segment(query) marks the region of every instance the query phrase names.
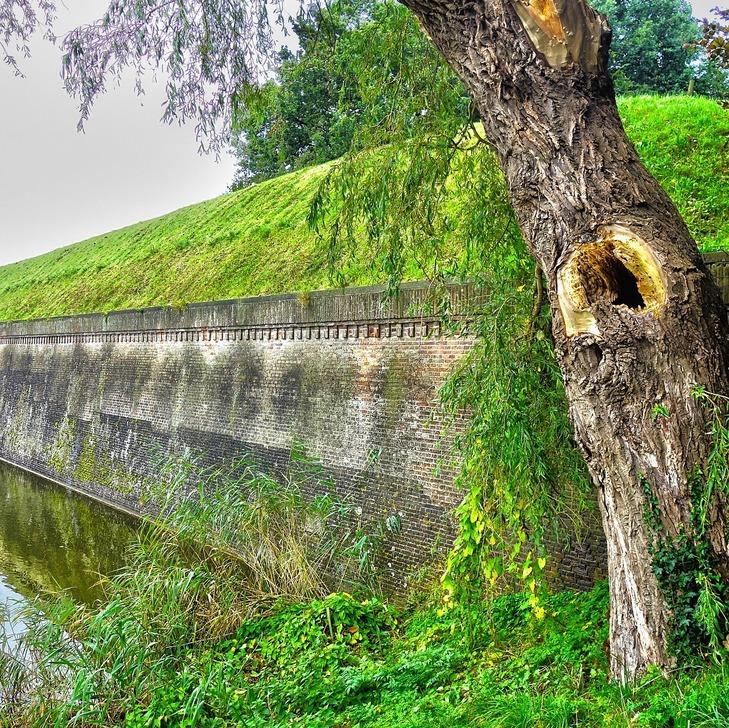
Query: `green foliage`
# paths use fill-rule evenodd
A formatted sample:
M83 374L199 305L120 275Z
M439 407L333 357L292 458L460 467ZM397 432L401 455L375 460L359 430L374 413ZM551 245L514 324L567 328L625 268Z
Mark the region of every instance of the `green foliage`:
M433 132L443 135L449 130L443 124L452 124L454 119L458 120L452 131L468 122L472 110L470 100L463 86L422 31L415 17L399 3L388 1L375 4L372 13L372 20L343 38L343 49L350 67L357 94L361 101L361 109L353 141L355 149L368 149L397 140L414 139Z
M495 278L483 307L476 312L477 343L449 379L441 393L443 403L454 416L465 408L469 414L469 425L458 437L455 445L463 462L456 482L468 492L458 511L460 530L448 562L444 585L450 596L478 595L484 587L501 588L504 574L511 582L521 580L530 593L530 603L537 618L545 616L537 594L545 563L545 537L554 543L581 535L585 519L592 516L591 484L581 456L573 444L564 391L548 334L547 316L542 312L531 335L532 288L522 285L511 286L508 277L499 288Z
M446 109L449 116L468 116L470 103L463 87L421 31L413 15L399 3L364 0L342 0L324 8L317 7L300 17L294 28L301 45L296 54L283 52L276 80L266 84L261 91L246 91L245 105L234 128L234 146L239 158L239 169L233 189L310 164L323 162L341 156L353 146L358 149L372 148L391 135L414 137L441 115L439 111Z
M370 595L327 591L342 581L333 568L334 584L318 585L301 560L325 569L335 540L338 563L352 563L353 532L345 525L325 525L334 504L304 504L288 485L280 487L242 462L221 473L203 471L193 462L165 468L163 491L172 493L163 520L142 532L125 570L106 581L104 598L91 610L60 600L42 612L30 607L22 616L27 627L22 661L0 654L0 695L4 700L0 726L97 726L217 728L223 726L266 727L449 728L453 726L675 726L724 726L729 718L729 677L723 664L672 673L670 679L654 672L628 688L608 682L608 587L602 582L589 593L562 592L542 595L543 620L533 620L532 591L456 603L451 610L440 610L439 594L412 594L411 606L399 610ZM701 620L723 619L708 591L696 601ZM298 454L293 459L301 468L300 483L317 477L318 468ZM296 564L296 568L270 568L271 555L282 565ZM246 545L260 545L255 555Z
M330 168L326 165L287 175L148 221L0 269L0 319L29 318L156 305L181 305L194 301L311 290L331 285L326 269L327 253L318 247L315 235L308 229L307 214L319 184ZM727 155L721 151L729 133L729 114L707 99L642 97L621 100L620 109L627 130L647 166L671 195L693 234L705 249L729 248L729 195ZM382 273L369 266L369 253L363 245L359 255L349 256L342 279L353 286L382 282ZM417 258L410 249L397 263L405 279L411 280L432 272L433 259ZM488 225L490 210L481 207L485 248L500 238L504 228ZM444 229L442 238L455 257L463 242ZM479 194L470 184L462 190L451 189L456 208L460 194L469 191L472 200ZM500 179L498 170L491 171L493 178ZM460 248L465 259L470 252Z
M695 659L699 651L711 647L714 652L718 652L726 633L725 609L726 587L708 559L708 548L703 541L682 534L673 540L659 539L651 547L652 568L671 612L671 633L670 646L674 654L683 661Z
M551 344L548 312L535 309L532 265L520 239L504 237L501 245L482 258L481 279L487 293L473 313L477 342L449 378L440 393L444 408L456 419L460 411L468 411L469 425L456 437L455 446L462 463L456 482L468 493L458 511L459 533L448 561L444 584L449 599L478 596L484 588L503 588L503 575L512 582L520 580L529 591L531 608L539 619L545 614L537 593L545 565L544 538L557 542L581 535L585 519L592 515L591 485L581 456L574 445L560 373Z
M265 711L271 714L299 711L304 712L318 709L312 699L326 693L326 684L334 673L356 662L358 655L370 651L381 651L391 644L391 634L396 624L395 611L376 599L360 601L345 593L335 593L323 599L279 609L271 616L244 623L233 636L199 655L190 672L198 681L188 680L178 687L175 681L150 695L150 704L139 706L126 715L126 725L151 725L160 715L191 716L190 689L180 689L184 684L205 686L194 720L204 724L215 724L213 717L231 722L243 721L262 709L261 700L263 696L254 683L274 674L276 688L265 695ZM314 683L319 691L311 690Z
M141 661L139 670L131 674L110 672L102 691L123 678L126 695L102 716L88 709L105 694L79 688L62 696L47 689L32 707L14 716L19 725L71 725L199 727L296 728L357 726L361 728L430 728L514 726L665 727L724 726L729 718L729 676L723 666L677 672L668 678L652 672L635 685L624 687L607 681L608 585L602 582L589 593L562 592L544 598L546 617L538 623L530 619L527 594L502 596L487 605L476 603L443 614L426 599L423 605L400 613L377 599L360 600L342 592L304 603L273 606L266 614L249 616L235 631L218 641L180 641L165 660ZM151 655L157 635L153 632L133 646ZM475 625L477 642L468 642L461 628L465 620ZM109 620L108 607L102 605L92 620ZM58 645L51 641L40 649L57 652ZM126 649L123 640L116 640L112 649ZM97 644L99 653L113 645Z
M372 599L361 604L349 596L328 597L332 589L351 588L366 592L372 569L361 557L363 535L349 508L325 495L308 502L301 493L302 483L316 476L316 468L297 454L289 477L281 484L244 461L232 463L229 468L206 470L189 461L182 469L174 462L166 469L160 489L168 495L159 521L149 523L133 546L124 569L104 583L105 597L96 609L69 606L67 601L58 602L43 614L33 609L19 616L29 628L21 642L22 661L0 656L0 676L12 675L15 708L52 716L51 722L64 726L73 722L106 726L115 724L158 689L169 698L165 685L171 674L180 674L182 685L195 672L189 662L196 650L204 651L233 636L240 626L271 611L312 599L296 628L292 610L286 619L300 644L314 637L308 622L325 619L325 633L333 644L370 644L394 624L395 615ZM200 694L199 687L174 691L195 726ZM285 655L279 642L270 649ZM323 490L329 484L316 480Z
M236 637L221 648L234 650L244 646L254 651L258 660L275 665L290 672L298 660L299 666L316 664L318 669L328 670L347 662L350 648L359 646L368 649L380 649L389 645L391 633L397 622L395 610L375 598L360 601L347 593L333 593L323 599L282 609L272 616L259 621L245 624L236 632Z
M483 246L472 246L479 233L498 243L502 234L514 239L513 217L506 198L502 176L494 156L483 142L474 124L473 110L460 82L424 36L413 16L398 4L387 2L377 6L373 23L366 24L347 40L364 107L363 120L356 132L350 153L333 165L319 189L310 213L310 222L328 246L330 270L341 282L350 279L349 271L360 260L363 243L372 269L387 277L393 288L406 276L414 262L421 275L436 280L453 275L478 274L478 266L468 267L473 258L477 264Z
M592 0L592 6L606 15L613 33L610 58L610 67L618 93L681 93L686 91L689 81L695 73L690 64L692 53L689 46L699 38L699 27L693 19L690 4L684 0Z
M717 499L724 500L729 492L729 409L726 398L706 392L703 388L697 388L692 394L710 410L712 447L704 469L694 473L692 477L692 506L690 530L684 529L674 538L666 534L662 525L658 500L647 482L643 479L643 488L646 499L646 521L655 536L650 547L653 570L670 611L671 640L670 646L676 656L684 660L695 658L699 652L719 659L729 637L729 587L720 572L708 539L707 526L711 510Z
M307 12L302 11L292 26L300 48L294 53L286 49L281 52L276 78L257 88L247 88L242 95L240 108L234 119L233 148L238 158L238 170L231 186L233 190L306 166L326 162L344 154L349 147L361 106L344 38L354 32L369 17L373 4L368 0L341 0L325 7L314 6Z
M703 485L701 496L699 500L698 521L699 532L704 533L710 505L715 497L725 497L729 492L729 400L724 396L708 392L702 387L696 387L693 392L693 396L709 411L711 424L709 434L712 444L711 451L704 470L700 475Z

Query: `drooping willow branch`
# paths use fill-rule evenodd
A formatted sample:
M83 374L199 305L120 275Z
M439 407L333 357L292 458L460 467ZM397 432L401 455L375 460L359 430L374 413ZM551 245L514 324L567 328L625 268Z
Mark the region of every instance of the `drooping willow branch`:
M283 0L111 0L103 17L69 32L59 43L63 52L62 75L66 90L78 100L80 116L79 127L83 127L98 96L130 71L135 75L137 93L143 93L143 77L147 72L158 73L165 79L164 122L195 121L200 146L217 150L227 142L232 115L246 89L267 75L276 47L273 30L274 26L284 27ZM30 39L41 26L51 38L56 6L52 0L0 0L0 49L5 61L18 73L22 72L14 54L28 56Z

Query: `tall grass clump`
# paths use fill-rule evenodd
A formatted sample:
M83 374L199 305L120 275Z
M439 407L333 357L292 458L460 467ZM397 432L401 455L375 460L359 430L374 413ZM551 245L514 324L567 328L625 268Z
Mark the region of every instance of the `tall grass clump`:
M243 459L225 468L203 469L193 462L173 464L162 470L161 486L151 490L150 497L165 493L158 519L145 525L131 548L125 569L103 581L105 597L95 609L70 605L63 599L41 609L30 607L22 615L25 633L0 659L3 708L8 725L112 725L123 723L128 712L145 702L167 676L187 670L189 653L230 637L245 622L288 604L324 598L334 590L368 590L375 577L370 558L375 538L366 534L348 507L327 494L307 499L304 490L318 474L299 457L289 472L277 480ZM319 482L321 490L332 484Z

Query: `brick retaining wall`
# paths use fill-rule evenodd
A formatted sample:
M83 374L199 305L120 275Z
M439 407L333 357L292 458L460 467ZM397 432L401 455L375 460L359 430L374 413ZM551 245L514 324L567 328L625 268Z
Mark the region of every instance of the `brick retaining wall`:
M337 492L363 513L364 520L398 517L401 531L389 538L381 565L387 584L398 592L406 586L410 574L448 549L454 533L450 512L462 495L454 488L452 463L442 462L449 440L442 440L436 393L455 364L474 345L471 335L442 331L427 284L406 284L397 300L387 299L382 287L194 304L181 309L156 308L0 324L0 458L137 512L141 483L155 477L160 458L191 452L215 464L248 452L266 467L285 471L293 442L300 442L334 480ZM555 555L561 583L584 588L604 572L605 550L596 522L586 543ZM449 307L456 316L465 314L476 295L470 284L448 287ZM708 261L729 302L729 255L716 253Z

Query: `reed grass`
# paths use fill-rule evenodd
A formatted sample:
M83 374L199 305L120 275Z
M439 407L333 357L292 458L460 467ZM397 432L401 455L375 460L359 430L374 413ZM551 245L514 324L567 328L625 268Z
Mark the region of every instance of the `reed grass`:
M155 679L184 669L190 650L217 643L233 634L244 622L287 604L311 601L342 589L370 592L374 586L373 544L378 535L368 534L352 509L328 492L333 486L314 465L295 453L289 471L277 479L259 470L248 460L239 460L224 468L201 468L197 462L173 463L162 469L160 482L147 497L164 496L157 504L161 516L145 525L129 551L126 568L103 580L104 599L93 608L72 605L66 597L30 604L17 615L16 623L23 623L24 633L18 638L9 633L0 636L0 702L5 716L0 725L113 725L157 687ZM304 488L318 488L319 495L306 497ZM189 695L193 704L200 690Z

